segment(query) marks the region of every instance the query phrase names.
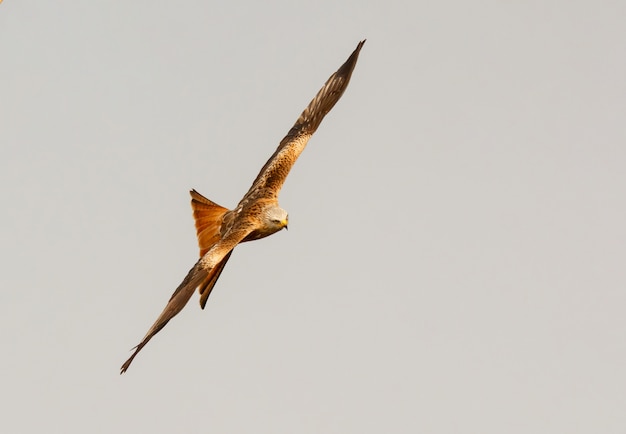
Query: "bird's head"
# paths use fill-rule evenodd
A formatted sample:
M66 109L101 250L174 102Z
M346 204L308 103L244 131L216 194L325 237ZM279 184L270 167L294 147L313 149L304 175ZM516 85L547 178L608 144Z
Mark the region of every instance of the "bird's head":
M275 232L280 230L284 228L287 229L288 227L288 213L283 209L277 206L272 207L267 209L264 215L264 222L267 228Z

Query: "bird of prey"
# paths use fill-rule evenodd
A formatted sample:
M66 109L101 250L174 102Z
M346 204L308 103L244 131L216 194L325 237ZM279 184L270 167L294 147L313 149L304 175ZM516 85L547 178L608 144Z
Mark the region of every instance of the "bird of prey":
M360 42L344 64L330 77L302 113L261 170L249 190L241 200L235 209L229 210L213 202L194 190L190 192L192 198L191 202L200 252L200 258L188 273L171 297L165 308L126 362L122 365L120 373L124 373L137 355L154 335L158 333L171 319L181 311L197 288L200 295L200 305L203 310L211 292L233 251L239 243L260 239L286 228L288 223L288 213L278 205L278 195L290 170L323 119L341 97L347 87L361 49L366 40Z

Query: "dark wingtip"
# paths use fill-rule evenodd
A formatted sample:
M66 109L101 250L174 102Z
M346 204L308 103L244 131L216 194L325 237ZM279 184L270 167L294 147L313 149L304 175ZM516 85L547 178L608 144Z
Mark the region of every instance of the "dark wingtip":
M137 351L135 351L133 355L121 366L120 371L120 375L124 374L128 369L133 360L137 353Z
M339 69L337 72L337 75L351 75L352 71L356 65L358 58L360 52L363 46L366 41L366 38L358 43L356 48L346 61Z
M120 375L126 372L135 358L139 352L147 342L146 339L139 344L131 349L131 351L134 351L132 355L129 358L122 366L120 369Z

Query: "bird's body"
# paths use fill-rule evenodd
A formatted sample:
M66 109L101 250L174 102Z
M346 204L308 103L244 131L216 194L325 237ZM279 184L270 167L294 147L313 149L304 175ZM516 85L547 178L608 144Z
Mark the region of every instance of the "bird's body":
M325 115L331 110L346 89L358 58L359 53L365 41L361 41L348 59L328 80L303 112L270 158L263 167L249 190L234 210L229 210L211 201L193 189L190 193L192 198L191 202L201 256L174 293L163 311L134 352L121 368L121 374L126 371L135 357L153 336L163 328L169 320L181 311L197 287L200 294L200 304L203 309L210 294L233 250L239 243L260 239L286 228L288 223L288 214L278 205L278 194L291 168L320 124Z

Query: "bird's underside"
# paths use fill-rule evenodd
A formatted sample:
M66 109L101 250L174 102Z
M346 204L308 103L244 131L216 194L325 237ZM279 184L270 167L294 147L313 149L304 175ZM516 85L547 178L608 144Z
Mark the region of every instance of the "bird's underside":
M190 193L192 198L191 202L200 252L200 258L188 273L171 297L165 308L143 339L134 349L133 355L121 366L121 374L127 370L135 357L154 335L160 331L186 305L197 287L199 291L201 308L204 308L209 296L233 250L239 243L259 239L277 232L287 226L287 213L278 206L278 194L291 168L320 124L324 117L333 107L346 89L355 66L361 49L365 41L361 41L345 63L332 75L305 109L261 170L248 192L244 196L235 209L229 210L209 200L193 189Z

